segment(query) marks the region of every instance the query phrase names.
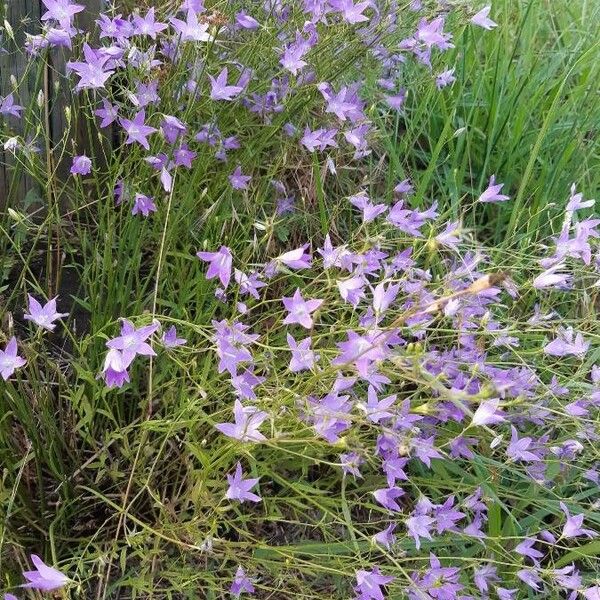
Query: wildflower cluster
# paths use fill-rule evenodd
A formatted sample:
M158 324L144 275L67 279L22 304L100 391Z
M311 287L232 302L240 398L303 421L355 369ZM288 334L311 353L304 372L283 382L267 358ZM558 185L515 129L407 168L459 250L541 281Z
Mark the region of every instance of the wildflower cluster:
M133 420L144 434L127 485L111 470L104 481L84 481L76 492L87 500L95 484L111 491L93 493L108 504L124 503L112 536L143 546L127 528L128 513L147 493L146 515L131 521L144 535L158 531L144 520L156 510L177 524L151 541L206 555L206 573L220 572L231 596L326 597L351 597L364 600L398 597L445 600L494 597L510 600L529 593L598 600L600 591L594 570L577 556L579 547L598 534L599 471L594 452L600 381L591 335L564 320L556 296L600 285L599 219L584 216L595 204L572 187L558 235L534 257L534 272L504 273L495 268L492 252L411 175L384 187L382 175L367 166L388 160L379 140L382 128L406 114L411 74L431 80L440 94L453 85L455 69L445 55L457 43L451 19L480 35L496 27L488 6L474 11L445 2L325 0L244 2L222 15L222 3L199 0L124 13L113 8L98 17L93 36L76 27L84 7L69 0L45 0L39 32L27 36L26 53L45 67L56 49L69 53L63 82L95 131L94 144L116 139L114 152L90 152L65 139L49 150L39 127L27 138L17 89L0 100L2 147L38 173L49 157L28 151L40 144L52 155L70 154L68 189L98 198L72 210L82 214L82 246L103 218L108 224L88 272L105 274L97 296L80 301L91 313L89 330L81 334L53 298L43 305L31 295L19 327L37 326L33 347L42 338L80 340L78 362L59 382L81 390L71 409L83 428L93 419L85 403L91 399L124 440L122 413L148 402ZM43 360L32 352L28 370L12 334L0 354L0 374L10 388L28 390ZM465 205L493 211L509 204L513 195L500 174L484 173L482 189L469 189ZM177 458L163 468L157 455L139 492L131 493L134 472L144 460L147 439L156 431L168 431L160 447ZM34 571L24 571L25 587L49 592L75 583L33 554ZM112 300L101 293L134 282L146 299L138 312L126 293L110 307L114 318L96 324L93 307ZM154 480L157 465L171 473L186 471L182 485L195 500L174 508L163 491L177 486ZM348 560L341 566L306 561L304 545L329 544ZM286 565L311 591L287 588L281 556ZM298 226L301 211L320 217L321 231ZM112 443L65 476L75 481ZM118 262L134 251L139 272L125 273ZM174 425L167 406L176 396L181 400ZM279 520L290 529L277 536L269 528ZM343 178L345 185L325 187L322 180ZM202 468L188 468L190 452ZM249 225L239 239L238 223ZM137 549L129 568L137 569Z

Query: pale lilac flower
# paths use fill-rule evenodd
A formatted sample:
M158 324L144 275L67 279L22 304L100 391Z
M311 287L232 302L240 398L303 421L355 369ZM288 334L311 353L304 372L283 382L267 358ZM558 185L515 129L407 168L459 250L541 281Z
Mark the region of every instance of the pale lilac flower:
M44 592L58 589L65 586L69 581L68 577L52 567L47 566L38 555L32 554L31 558L36 570L23 572L23 575L29 582L21 585L21 587L39 590Z
M489 5L483 8L473 16L470 20L473 24L477 25L485 29L490 30L496 27L498 23L496 23L488 17L491 10L491 6Z
M84 155L79 156L75 156L73 159L72 165L70 169L70 173L73 174L86 175L90 173L92 164L91 159Z
M260 25L258 21L251 16L240 10L235 16L236 24L244 29L248 29L252 30L257 29Z
M504 184L495 184L495 175L491 175L488 186L486 190L482 193L478 199L478 201L483 203L500 202L508 200L510 197L506 195L500 193L501 190Z
M43 306L34 298L30 295L28 295L28 307L29 313L24 313L24 319L31 321L40 327L49 331L53 331L56 327L55 320L68 316L68 313L60 313L56 312L56 305L57 297L50 300Z
M350 24L354 24L369 21L369 17L363 14L365 10L371 6L371 2L367 1L357 2L355 5L353 0L329 0L330 6L336 11L341 13L343 20Z
M118 110L117 106L111 104L107 99L102 99L103 107L94 111L94 114L102 119L99 127L103 128L107 127L117 120L118 116Z
M310 347L312 341L310 337L304 339L298 342L288 333L287 338L288 345L292 353L292 355L289 366L290 372L298 372L304 370L309 370L313 368L316 360L319 358Z
M524 437L519 439L517 429L513 426L511 426L511 440L507 449L507 455L512 461L520 460L528 462L531 461L541 461L540 457L529 450L532 445L533 441L531 437Z
M277 257L275 261L282 263L292 269L298 269L310 268L311 264L311 256L306 250L307 245L287 252Z
M150 148L147 136L157 131L154 127L149 126L145 124L145 110L143 109L137 112L133 120L122 118L119 120L121 125L127 134L127 139L125 140L125 144L131 144L135 142L140 143L147 151Z
M395 300L400 289L400 284L394 284L390 283L386 287L384 282L380 282L373 290L373 299L372 306L376 314L380 315L386 312L389 307Z
M388 410L395 404L397 396L395 394L379 400L376 389L372 385L368 385L368 400L366 403L362 402L357 403L357 407L363 411L364 411L369 421L377 424L384 420L388 420L394 416L394 412Z
M237 598L244 592L252 594L256 591L251 580L247 576L244 570L241 566L238 566L235 577L233 581L229 590L231 594Z
M363 215L363 222L368 223L373 221L380 215L387 211L388 207L384 204L377 204L375 205L371 203L369 198L364 191L349 198L349 202L362 211Z
M165 331L162 337L162 342L164 346L168 348L172 348L180 346L185 344L187 340L183 338L178 338L176 328L173 324L167 331Z
M197 42L203 42L208 41L212 38L208 32L209 27L209 23L200 23L195 11L190 8L187 12L187 16L186 21L173 17L169 18L173 27L179 34L182 42L188 41Z
M134 200L134 204L132 208L131 214L134 215L141 214L145 217L148 217L151 212L156 212L157 208L154 202L153 198L142 194L136 193Z
M596 585L589 588L582 590L582 592L586 600L600 600L600 585Z
M490 564L487 564L475 570L473 578L476 586L482 594L486 594L489 590L489 584L499 581L496 567Z
M157 22L155 19L155 10L152 6L148 11L145 17L136 14L133 17L133 25L135 34L140 35L147 35L154 40L159 33L169 26L165 23Z
M20 119L21 114L24 109L23 107L14 103L14 97L12 93L9 93L5 98L0 97L0 115L10 115Z
M435 523L435 519L426 515L415 515L417 516L410 517L405 520L405 524L408 532L413 538L415 542L416 550L420 549L421 544L420 539L422 537L431 541L432 539L431 533L429 529Z
M71 3L71 0L42 0L43 3L47 10L41 17L42 22L51 19L57 21L63 29L70 29L74 15L84 10L86 8L81 5Z
M6 345L4 350L0 350L0 374L5 381L13 374L15 370L25 365L27 361L17 354L17 342L15 337L13 336Z
M373 535L373 541L378 544L383 546L389 550L391 545L395 543L396 539L395 535L393 533L397 525L394 523L390 523L384 530Z
M525 569L521 569L516 572L517 577L526 584L533 589L540 592L540 584L544 584L536 569L526 568Z
M226 498L232 500L237 500L242 503L247 500L253 502L260 502L261 500L260 496L249 491L258 483L259 478L243 479L242 465L238 461L234 475L227 474L227 478L229 485L229 487L226 492Z
M211 279L218 276L219 279L224 288L227 288L231 277L232 265L232 254L230 249L222 245L218 252L197 252L196 256L201 260L209 263L209 267L206 276L207 279Z
M18 598L12 594L11 593L7 593L5 594L4 595L4 600L18 600Z
M258 430L261 425L268 417L267 413L259 410L254 406L243 406L239 399L234 402L234 423L220 423L215 426L220 432L229 437L245 442L251 441L258 442L266 440L266 437L261 433Z
M560 507L567 519L560 537L565 538L571 538L581 536L594 537L598 535L595 531L588 529L582 527L584 518L583 514L571 516L569 509L563 502L560 502Z
M376 490L372 493L377 502L390 511L400 512L401 508L395 500L406 493L400 488L395 486L388 488L384 488Z
M362 476L359 469L360 465L364 463L364 461L358 454L354 452L344 453L339 456L344 476L350 474L358 478L362 478Z
M471 425L479 426L496 424L505 421L505 420L499 407L500 400L497 398L488 400L481 403L473 415Z
M208 76L211 83L211 87L210 98L215 101L222 100L230 101L240 94L244 87L233 85L227 85L228 72L228 68L225 66L216 79L210 75Z
M543 351L550 356L562 357L570 355L576 356L579 358L583 358L589 348L590 343L585 341L581 333L575 333L572 327L568 327L567 329L559 328L557 338L544 346Z
M374 567L372 571L360 570L356 570L356 575L357 585L354 590L359 594L360 600L384 600L384 598L381 587L390 583L396 579L392 576L386 576L382 575L378 567Z
M526 538L515 547L515 552L523 556L525 556L533 560L537 565L538 559L543 558L544 554L540 551L534 548L533 547L537 540L532 538Z
M561 262L554 265L536 277L533 281L533 287L537 289L542 289L550 287L564 288L568 287L572 278L569 274L557 273L557 271L565 268L565 264Z
M115 350L119 350L122 354L126 368L137 355L148 356L157 356L152 347L145 341L160 327L157 322L136 329L132 322L127 319L123 319L122 322L120 335L106 342L106 346L110 349Z
M86 43L83 46L85 61L67 62L67 68L77 73L80 79L76 87L77 90L86 89L95 89L104 88L107 81L114 72L114 70L104 68L111 58L107 55L100 55L95 51Z
M442 89L447 86L452 84L456 79L454 76L455 68L452 68L441 73L437 75L436 80L436 86L438 89Z
M370 376L370 371L374 362L382 360L388 355L381 344L375 343L378 333L374 331L362 336L353 331L349 331L347 341L336 343L337 347L343 352L331 363L337 365L353 365L356 369L361 377L368 380Z
M282 301L288 313L282 324L292 324L296 323L301 325L307 329L311 329L314 325L311 313L317 310L322 304L324 300L310 299L305 301L299 289L297 289L292 297L283 297Z
M251 179L251 176L243 175L240 164L238 165L232 174L228 178L234 190L242 190L247 189L249 183Z
M566 211L571 213L581 209L593 207L596 201L592 199L584 201L582 193L576 193L576 187L574 182L571 187L571 195L567 204Z
M118 387L118 388L122 387L125 383L131 381L127 369L134 358L130 356L126 359L121 351L112 348L106 355L103 370L104 381L108 388Z
M339 280L336 282L341 298L356 308L365 295L366 279L360 275L343 280Z

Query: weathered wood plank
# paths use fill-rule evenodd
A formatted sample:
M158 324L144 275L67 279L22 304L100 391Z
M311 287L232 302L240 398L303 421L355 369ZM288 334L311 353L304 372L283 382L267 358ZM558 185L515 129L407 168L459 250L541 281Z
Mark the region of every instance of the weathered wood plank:
M44 94L47 105L40 111L42 127L49 130L52 163L58 182L68 177L72 152L91 155L99 154L99 146L89 134L88 125L75 109L72 113L72 127L68 131L65 108L76 106L80 98L74 98L73 83L66 75L66 62L71 59L71 52L62 48L52 49L48 54L47 66L28 57L24 49L27 34L36 34L41 31L40 18L45 9L41 0L6 0L4 15L0 8L0 17L10 23L14 32L15 42L7 39L2 40L2 46L8 52L0 52L0 95L4 96L13 91L12 77L19 82L17 93L19 104L28 107L36 99L41 90ZM0 211L8 205L21 206L28 192L33 189L43 201L45 193L32 178L19 170L12 169L16 161L11 153L0 148L0 164L7 166L0 167ZM77 0L87 8L75 17L75 26L84 31L91 31L102 5L102 0ZM20 122L12 118L10 124L17 135L27 136L32 127L31 120L25 117ZM47 151L43 142L42 152Z

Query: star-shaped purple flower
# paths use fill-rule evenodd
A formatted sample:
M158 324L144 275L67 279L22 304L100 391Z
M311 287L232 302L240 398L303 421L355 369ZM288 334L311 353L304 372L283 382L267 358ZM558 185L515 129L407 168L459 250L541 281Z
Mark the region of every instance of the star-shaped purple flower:
M260 496L249 491L258 483L259 478L255 478L243 479L242 465L238 461L234 475L227 474L227 478L229 485L229 487L226 492L226 498L232 500L237 500L242 503L247 500L253 502L260 502L261 500Z
M322 304L324 300L310 299L305 301L299 289L296 289L293 297L283 297L282 301L289 314L284 318L283 324L289 324L298 323L307 329L311 329L314 323L311 314L319 308Z

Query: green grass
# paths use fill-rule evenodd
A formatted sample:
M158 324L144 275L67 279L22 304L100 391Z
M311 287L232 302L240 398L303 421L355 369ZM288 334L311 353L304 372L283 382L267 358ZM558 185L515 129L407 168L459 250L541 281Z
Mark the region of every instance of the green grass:
M225 317L193 254L227 241L240 264L253 264L311 238L316 248L328 231L339 241L350 235L350 211L344 197L358 190L362 178L349 161L337 163L337 177L328 172L321 156L301 153L295 142L281 143L276 131L291 117L306 123L311 98L300 96L269 126L238 122L239 112L224 110L217 116L224 135L242 130L246 146L239 163L261 181L251 195L233 195L218 163L201 154L193 171L183 172L153 218L141 221L113 207L112 188L119 177L150 181L148 192L159 194L159 184L137 148L128 148L125 159L106 154L107 173L95 187L56 183L44 163L34 163L40 197L48 200L47 215L30 217L12 194L0 220L3 320L20 311L27 293L60 296L72 303L71 332L58 348L51 338L31 338L22 349L28 361L27 377L6 383L0 394L0 587L18 584L17 565L25 565L31 548L40 548L78 583L63 598L118 598L221 599L240 556L248 570L267 569L270 575L259 586L264 598L347 598L355 569L386 560L400 579L428 558L428 549L446 557L445 541L424 542L420 556L374 550L365 532L375 532L381 515L370 494L377 484L374 477L346 485L332 466L331 448L306 426L289 422L280 437L249 451L226 441L215 432L213 424L228 419L233 396L229 384L216 374L210 320ZM405 112L391 117L373 95L367 112L382 133L368 167L373 189L390 199L394 184L408 176L416 183L415 203L428 207L436 199L442 216L461 220L474 239L490 248L490 270L509 270L521 294L511 313L515 331L523 328L535 300L528 283L542 244L558 231L572 181L590 198L600 193L599 3L582 0L500 0L494 4L495 33L461 27L455 41L456 84L440 93L422 69L408 68L405 77L410 91ZM532 519L554 521L563 497L586 505L580 482L567 482L543 496L532 482L490 457L479 457L468 471L453 463L434 463L434 473L415 468L410 486L439 498L459 491L467 494L480 484L494 503L487 526L499 572L508 579L514 571L513 540L523 535ZM95 378L101 368L106 338L116 335L121 315L146 324L155 316L176 325L190 345L134 368L127 395L108 390ZM511 356L512 364L535 364L549 377L558 373L585 391L584 378L598 358L597 290L583 271L581 290L568 296L550 296L542 308L555 308L596 344L583 364L543 366L539 349L546 332L532 329ZM228 506L221 500L224 476L241 457L261 481L262 507ZM299 212L285 219L274 218L270 180L277 175L297 190ZM268 325L281 304L264 299L262 345L276 351L284 346L281 327ZM476 205L475 200L494 173L513 200L501 205ZM262 48L274 46L270 35L262 32L241 50L240 60L259 68ZM600 546L596 542L567 551L591 572L596 568ZM267 390L275 411L290 408L294 393L282 383ZM467 569L476 564L477 544L470 542L455 559ZM322 79L332 80L344 67L316 59ZM85 92L75 99L72 127L81 119L77 106L91 105L92 98ZM600 526L600 517L589 504L585 523ZM314 284L296 273L287 287ZM427 240L415 247L415 255L427 256ZM207 539L214 539L215 554L201 549ZM404 538L399 548L409 551L413 542ZM177 114L177 101L163 111ZM340 442L339 452L357 439Z

